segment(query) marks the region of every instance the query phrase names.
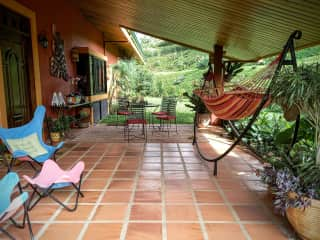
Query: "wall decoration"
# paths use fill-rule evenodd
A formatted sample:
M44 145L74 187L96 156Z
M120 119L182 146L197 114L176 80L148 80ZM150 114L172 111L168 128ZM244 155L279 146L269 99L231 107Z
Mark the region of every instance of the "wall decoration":
M69 77L67 71L67 67L66 60L64 52L64 42L61 38L59 32L54 32L53 35L53 54L51 58L50 59L50 74L55 77L65 79L63 80L68 81Z

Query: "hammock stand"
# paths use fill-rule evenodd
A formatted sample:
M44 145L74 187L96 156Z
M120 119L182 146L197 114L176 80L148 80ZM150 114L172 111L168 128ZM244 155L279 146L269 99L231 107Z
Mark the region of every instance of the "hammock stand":
M233 123L231 119L227 119L232 131L236 137L236 138L232 145L223 153L219 157L210 158L206 157L201 151L199 144L197 140L197 118L198 112L195 113L194 122L194 130L193 145L195 145L198 152L201 158L206 161L214 163L213 175L217 177L218 167L218 161L222 159L231 152L234 147L238 144L251 127L256 120L259 115L261 111L270 101L269 97L270 89L270 83L269 85L265 92L261 97L261 101L257 106L254 112L251 114L252 116L248 123L242 132L240 133L236 126ZM277 76L281 69L285 65L291 65L294 71L297 71L297 65L294 44L294 39L300 39L302 35L301 31L296 30L291 34L278 58L278 64L272 77L270 82ZM300 119L300 115L298 115L296 119L295 125L295 129L291 145L291 147L294 145L297 139L298 132ZM286 59L287 53L290 51L291 59ZM211 69L209 69L208 74L213 74ZM204 82L202 89L206 86Z

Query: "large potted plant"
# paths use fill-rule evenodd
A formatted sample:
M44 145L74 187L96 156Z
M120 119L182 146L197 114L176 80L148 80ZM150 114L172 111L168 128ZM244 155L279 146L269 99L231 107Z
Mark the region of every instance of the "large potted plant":
M56 119L50 118L48 118L49 129L50 133L50 137L53 143L54 142L60 142L62 137L62 133L64 129L63 122L62 123L61 118Z
M320 73L311 66L299 67L298 72L287 71L280 74L271 85L272 87L270 93L274 101L287 108L295 108L301 113L314 129L314 139L311 141L300 141L293 149L289 155L278 156L276 161L270 160L271 165L265 169L263 179L267 181L272 186L275 196L275 207L283 212L302 239L320 240L320 146L320 103L319 99L320 93Z
M78 126L81 128L86 128L90 126L90 115L89 110L88 110L84 108L84 109L81 110L78 115Z

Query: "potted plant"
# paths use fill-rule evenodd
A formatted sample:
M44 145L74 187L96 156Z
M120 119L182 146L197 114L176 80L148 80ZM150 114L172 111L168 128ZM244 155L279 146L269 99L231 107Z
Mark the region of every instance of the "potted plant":
M63 122L62 124L61 118L55 119L49 118L48 121L49 125L50 137L53 142L60 142L62 137L62 133L64 129L63 126Z
M6 144L0 143L0 155L2 155L2 159L1 159L3 162L3 164L8 165L9 165L12 159L12 154L10 153L5 145Z
M85 128L89 127L90 123L90 117L89 119L90 114L87 109L83 109L85 108L81 109L78 115L78 126L81 128Z
M316 151L313 145L310 141L302 140L294 146L289 156L284 152L276 157L274 156L268 159L269 163L264 165L264 169L260 174L263 182L269 184L271 190L274 195L274 208L283 215L286 215L289 221L295 229L302 239L319 239L320 210L320 166L315 163L316 159Z
M190 104L185 104L186 107L190 108L197 113L197 126L201 128L208 127L209 123L210 125L211 118L211 114L207 109L204 103L203 102L197 95L193 94L191 96L186 92L182 95L188 98L190 102Z
M262 175L264 179L268 179L269 183L272 187L275 197L274 203L276 208L286 215L289 221L298 233L304 239L320 240L320 150L320 103L319 99L320 87L320 73L311 66L299 67L298 72L288 71L280 74L271 85L272 87L270 93L274 101L289 108L296 107L299 111L314 129L314 136L312 141L300 140L292 150L289 155L283 154L275 160L269 159L272 169L265 170Z

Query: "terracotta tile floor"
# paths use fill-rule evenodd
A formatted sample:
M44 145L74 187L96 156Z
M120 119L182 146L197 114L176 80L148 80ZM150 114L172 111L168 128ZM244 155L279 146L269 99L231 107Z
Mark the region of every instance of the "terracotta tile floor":
M228 239L232 240L251 239L295 239L286 223L278 216L274 215L270 207L270 198L265 187L253 173L253 167L259 167L259 162L252 156L238 148L219 163L219 170L217 178L212 176L212 164L205 163L200 160L189 139L184 137L174 143L113 143L109 141L103 142L102 133L95 128L85 129L92 140L95 133L99 132L100 142L91 141L85 142L80 139L68 142L59 155L58 162L66 168L79 160L85 161L86 167L83 186L84 198L80 198L80 204L76 212L70 213L64 210L51 201L42 201L31 211L30 216L33 223L36 239L59 239L70 240L74 239L103 240L119 239L136 240L173 240ZM218 134L208 134L209 141L202 144L208 155L215 155L225 149L229 142ZM69 190L56 192L65 202L71 204L74 198L73 192ZM19 239L28 239L28 235L25 230L18 230L9 225L11 232ZM22 165L16 169L20 173L31 174ZM6 169L2 168L1 172L2 176ZM121 134L120 127L117 134ZM163 138L167 140L167 134Z

